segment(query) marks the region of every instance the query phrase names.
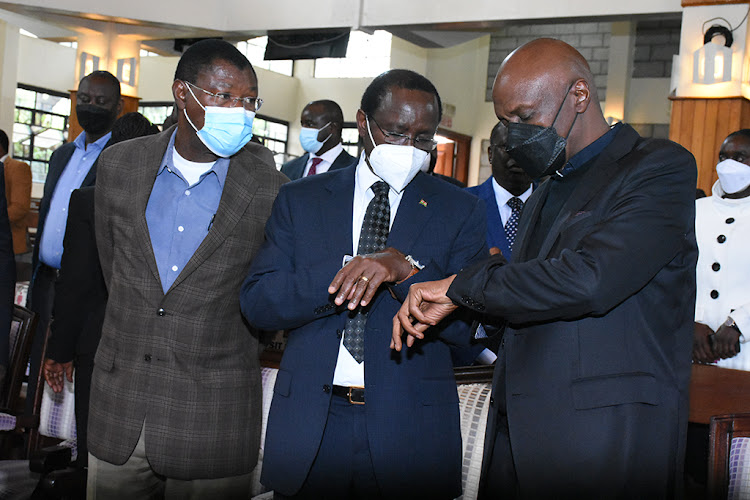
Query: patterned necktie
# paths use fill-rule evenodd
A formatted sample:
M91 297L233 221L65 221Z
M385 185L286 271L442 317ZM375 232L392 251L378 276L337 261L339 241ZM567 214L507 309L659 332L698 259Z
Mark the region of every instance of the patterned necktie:
M361 230L357 252L358 255L369 254L385 248L389 232L390 218L390 207L388 195L389 187L387 183L380 181L372 185L371 189L376 194L367 207ZM357 362L361 364L364 360L364 332L368 314L360 309L348 318L344 331L344 337L343 344Z
M318 157L316 157L312 159L312 163L307 175L307 176L311 176L316 174L317 172L317 165L321 163L322 162L322 158Z
M511 214L504 227L509 246L512 251L518 228L518 223L523 209L524 203L519 197L513 197L508 200L507 204L512 210Z

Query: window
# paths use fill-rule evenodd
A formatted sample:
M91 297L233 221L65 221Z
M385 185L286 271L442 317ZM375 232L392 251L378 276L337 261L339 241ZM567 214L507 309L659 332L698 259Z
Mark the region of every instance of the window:
M141 48L139 53L140 57L155 57L160 55L156 53L145 49L144 49Z
M391 35L388 31L376 30L372 36L360 31L352 31L350 35L346 58L326 58L316 59L314 75L317 78L360 78L377 76L390 68Z
M268 117L258 115L254 118L253 125L253 136L261 141L265 147L269 149L274 153L274 157L277 168L280 169L285 160L285 156L287 148L288 134L288 122L278 120Z
M173 107L173 102L142 102L139 106L138 111L146 117L151 123L161 127L167 117L171 115Z
M289 76L293 75L293 60L264 60L264 56L267 42L267 36L263 36L236 43L239 51L246 55L246 56L253 66L269 70Z
M67 137L67 128L71 105L69 95L49 90L25 86L18 86L16 94L15 118L12 137L13 141L13 157L26 162L31 166L33 182L44 183L47 175L49 159L54 150L63 144Z
M356 123L352 122L345 122L343 126L341 135L343 148L350 154L355 157L359 157L361 151L359 143L360 138Z

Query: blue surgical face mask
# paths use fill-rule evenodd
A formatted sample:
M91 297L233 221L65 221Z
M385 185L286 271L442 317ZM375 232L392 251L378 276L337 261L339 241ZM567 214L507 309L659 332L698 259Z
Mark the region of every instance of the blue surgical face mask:
M302 127L300 133L299 139L302 146L305 151L310 153L315 154L322 148L324 144L332 135L332 133L328 135L324 141L318 141L317 138L320 132L331 124L331 121L319 129L307 127Z
M208 149L218 156L223 157L230 157L236 153L249 142L252 136L252 126L255 112L246 110L242 106L234 107L203 106L195 97L189 84L186 86L197 103L204 111L204 125L199 131L190 119L185 108L184 113L188 121L195 131L198 137Z

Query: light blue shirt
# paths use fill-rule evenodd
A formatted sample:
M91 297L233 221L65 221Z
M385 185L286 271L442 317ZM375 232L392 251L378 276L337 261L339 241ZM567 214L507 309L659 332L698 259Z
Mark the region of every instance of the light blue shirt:
M146 219L163 290L166 293L200 245L212 226L220 201L229 166L229 158L219 158L211 169L202 175L196 183L190 186L184 177L174 165L173 157L175 133L173 133L157 174L146 209Z
M59 269L63 252L63 241L67 223L69 201L72 193L75 189L79 189L104 147L111 138L111 132L87 146L84 131L74 139L75 150L60 176L53 191L49 209L40 238L39 257L41 261L48 266Z

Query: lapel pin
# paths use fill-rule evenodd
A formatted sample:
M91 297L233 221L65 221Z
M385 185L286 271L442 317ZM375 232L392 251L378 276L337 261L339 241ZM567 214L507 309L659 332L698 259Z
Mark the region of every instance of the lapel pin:
M421 199L419 203L421 205L424 207L427 207L428 204L427 203L424 199Z

